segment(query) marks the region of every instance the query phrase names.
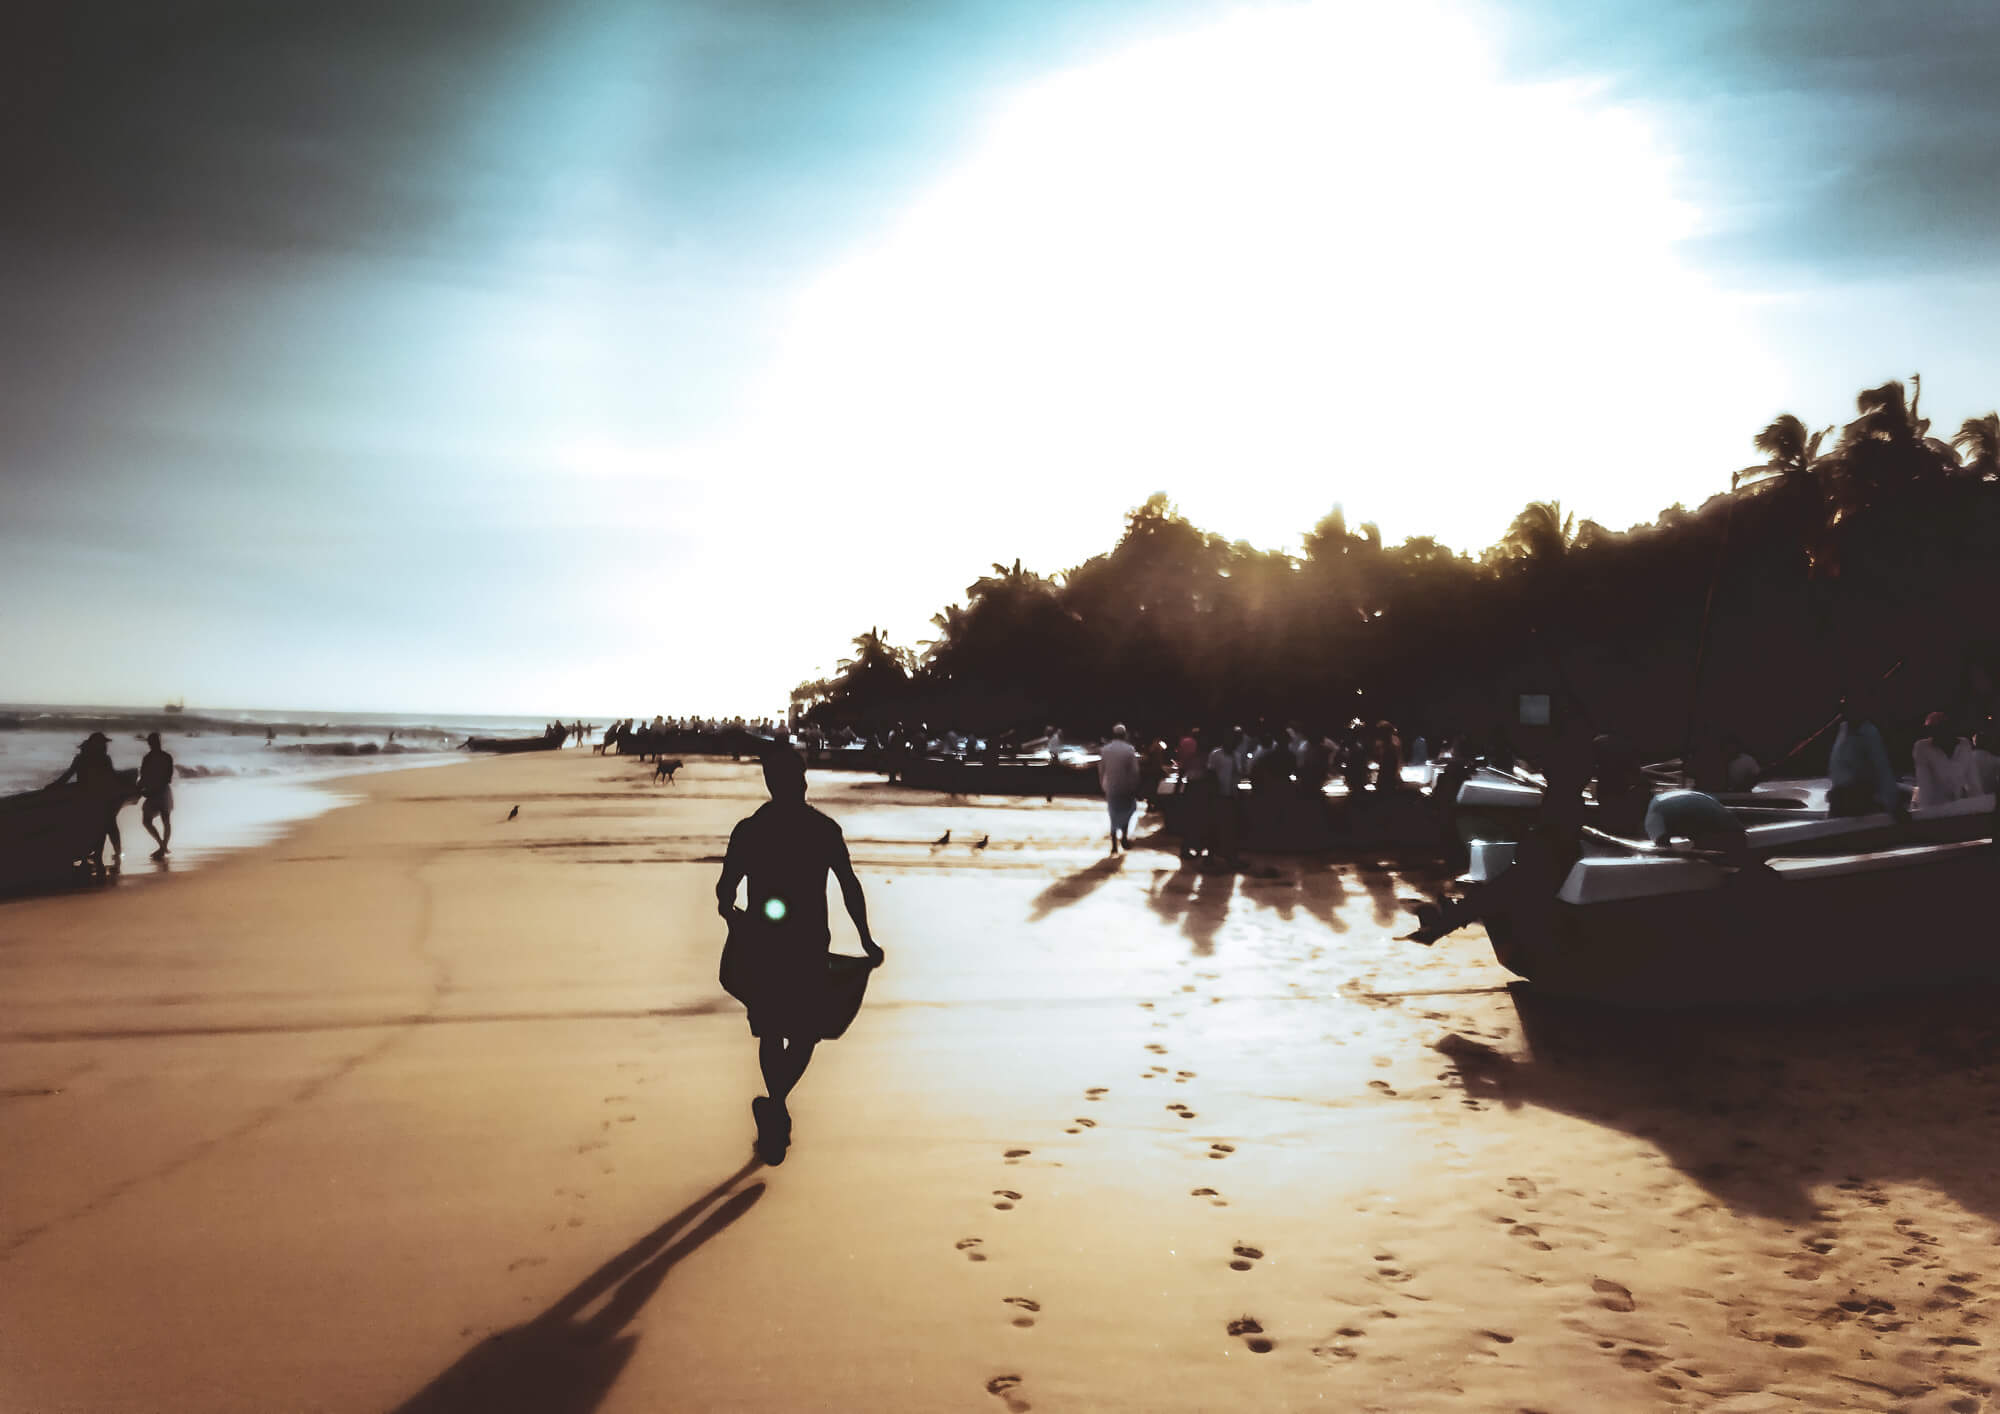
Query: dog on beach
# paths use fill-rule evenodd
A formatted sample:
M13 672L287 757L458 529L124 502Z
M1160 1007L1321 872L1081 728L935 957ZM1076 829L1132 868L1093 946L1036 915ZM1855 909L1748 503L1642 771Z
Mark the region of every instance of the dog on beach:
M682 760L661 758L657 760L653 779L656 783L663 778L670 784L674 784L675 773L682 767Z

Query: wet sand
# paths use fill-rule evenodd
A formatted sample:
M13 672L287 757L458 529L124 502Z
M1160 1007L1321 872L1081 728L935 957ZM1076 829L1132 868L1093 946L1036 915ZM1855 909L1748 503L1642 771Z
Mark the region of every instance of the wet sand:
M1426 950L1393 941L1421 882L1382 865L1271 860L1260 876L1198 876L1158 849L1105 861L1096 802L957 802L816 774L813 799L845 826L889 960L850 1035L823 1048L795 1099L796 1146L777 1170L750 1165L754 1043L717 983L712 882L728 828L762 798L753 769L696 760L667 788L637 764L563 752L344 781L364 798L269 844L139 888L0 906L0 1409L11 1411L1270 1410L1983 1410L1991 1404L2000 1250L1995 1000L1968 994L1827 1012L1635 1019L1519 1004L1476 935Z

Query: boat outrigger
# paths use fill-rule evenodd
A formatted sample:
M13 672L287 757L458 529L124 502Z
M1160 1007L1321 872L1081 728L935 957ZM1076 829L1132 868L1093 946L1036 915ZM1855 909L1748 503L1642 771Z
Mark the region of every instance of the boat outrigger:
M1515 839L1474 839L1459 912L1482 922L1501 966L1550 993L1638 1006L1798 1000L1973 980L2000 980L2000 939L1993 922L2000 871L1994 795L1982 795L1898 816L1831 817L1816 811L1771 821L1772 811L1745 809L1744 848L1727 851L1627 840L1584 826L1573 862L1527 827ZM1540 793L1527 781L1482 769L1457 794L1461 811L1477 811L1488 835L1505 811L1531 809Z

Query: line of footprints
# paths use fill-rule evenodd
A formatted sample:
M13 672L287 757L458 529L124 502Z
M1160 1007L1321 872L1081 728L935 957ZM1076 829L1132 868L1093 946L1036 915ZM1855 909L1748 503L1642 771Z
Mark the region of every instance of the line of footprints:
M1241 1339L1248 1350L1259 1355L1272 1352L1277 1346L1255 1318L1246 1314L1226 1323L1227 1335ZM1031 1407L1020 1392L1024 1377L1013 1372L992 1377L986 1384L987 1392L1000 1399L1010 1414L1026 1414ZM1014 1309L1010 1324L1023 1330L1035 1326L1041 1303L1025 1296L1006 1296L1002 1304ZM1265 1254L1257 1247L1240 1243L1233 1245L1229 1268L1248 1273ZM1180 1085L1197 1077L1195 1072L1154 1064L1138 1077L1143 1081L1170 1078ZM1008 1212L1025 1200L1020 1191L1005 1188L992 1190L993 1209ZM986 1262L983 1239L968 1236L955 1244L970 1262ZM1228 1202L1214 1187L1202 1186L1190 1190L1190 1196L1208 1200L1213 1207L1228 1207ZM1235 1145L1214 1140L1206 1152L1207 1159L1223 1160L1235 1152ZM1077 1116L1064 1132L1072 1136L1097 1127L1097 1120ZM1184 1121L1198 1117L1195 1111L1183 1103L1167 1103L1166 1110ZM1002 1161L1012 1167L1033 1153L1027 1148L1004 1150ZM1110 1093L1108 1087L1088 1087L1082 1094L1087 1102L1100 1102ZM1154 1055L1167 1055L1167 1047L1151 1042L1144 1048Z

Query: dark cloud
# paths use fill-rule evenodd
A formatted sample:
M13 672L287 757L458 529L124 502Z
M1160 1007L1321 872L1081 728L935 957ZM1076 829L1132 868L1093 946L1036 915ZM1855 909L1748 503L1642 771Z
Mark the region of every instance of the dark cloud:
M247 0L14 0L0 52L0 242L113 244L133 253L187 245L443 251L462 257L563 185L568 168L604 159L569 116L578 106L627 103L619 157L634 188L621 210L655 239L791 224L822 239L940 160L979 113L978 93L1141 30L1213 8L1209 0L1103 0L1054 6L959 0L925 6L749 0L701 5L634 0L351 0L313 5Z
M1701 203L1723 227L1709 242L1710 257L1752 273L1807 280L1981 270L2000 253L2000 91L1992 66L2000 47L2000 7L1983 0L1918 0L1891 6L1872 0L1791 0L1790 4L1711 0L1663 6L1650 0L1538 0L1508 8L1515 64L1526 72L1607 80L1614 96L1665 114Z

